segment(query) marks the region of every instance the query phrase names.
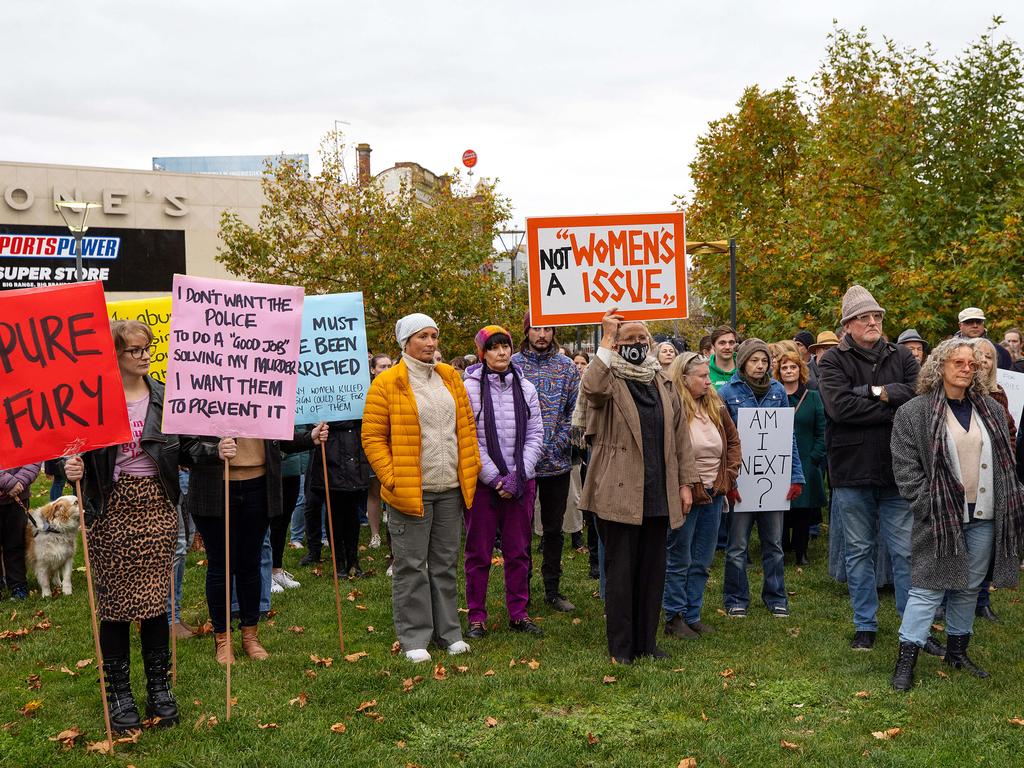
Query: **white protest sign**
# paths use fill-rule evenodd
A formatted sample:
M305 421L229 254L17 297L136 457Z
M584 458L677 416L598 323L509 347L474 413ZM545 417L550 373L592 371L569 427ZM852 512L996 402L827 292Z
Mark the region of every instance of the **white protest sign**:
M687 279L685 265L685 226L683 212L671 213L527 218L528 274L531 323L535 326L553 326L598 323L607 310L615 306L628 321L687 318Z
M1013 418L1019 431L1021 427L1021 419L1024 408L1024 374L1002 369L997 369L997 381L1006 393L1008 401L1008 409Z
M742 500L735 505L735 511L742 512L777 511L790 509L790 502L785 498L791 485L794 418L794 409L788 408L739 408L737 423L741 446L742 460L737 483L737 488Z

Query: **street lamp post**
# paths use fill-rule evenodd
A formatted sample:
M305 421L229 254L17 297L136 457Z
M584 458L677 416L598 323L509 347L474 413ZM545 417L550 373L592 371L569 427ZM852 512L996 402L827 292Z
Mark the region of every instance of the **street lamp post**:
M734 237L726 241L686 241L686 251L687 255L728 254L730 266L730 319L731 327L736 328L737 302L736 293L737 289L736 282L736 241Z
M84 235L88 228L88 215L90 210L102 207L99 203L91 202L58 200L55 206L75 239L76 246L75 250L76 266L76 282L82 282L83 276L82 253L82 246ZM80 221L75 221L75 217L80 215ZM72 219L67 218L70 212Z
M508 230L497 233L506 256L510 259L510 281L514 286L516 279L515 265L517 257L526 233L524 230ZM509 236L511 245L506 244L504 237Z

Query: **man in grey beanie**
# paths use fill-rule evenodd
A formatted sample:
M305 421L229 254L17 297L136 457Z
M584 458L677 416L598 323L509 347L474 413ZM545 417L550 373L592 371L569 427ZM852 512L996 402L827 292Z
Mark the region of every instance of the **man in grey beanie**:
M892 560L897 612L902 615L909 589L912 516L908 503L900 496L893 474L890 441L893 418L898 407L914 397L919 365L907 347L887 342L881 333L885 311L866 288L853 284L843 297L841 322L845 333L840 343L825 353L819 363L819 389L827 416L826 438L830 482L833 490L833 515L841 518L845 536L844 553L855 631L851 649L868 651L873 647L877 630L878 597L875 579L875 561L878 535L883 536Z

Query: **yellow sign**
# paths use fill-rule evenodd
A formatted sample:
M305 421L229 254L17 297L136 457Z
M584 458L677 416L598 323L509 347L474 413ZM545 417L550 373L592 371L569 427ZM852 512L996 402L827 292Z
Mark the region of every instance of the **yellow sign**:
M149 375L161 382L165 382L166 378L168 357L168 344L170 333L171 296L155 298L107 302L108 317L112 320L137 320L149 325L153 332L154 338Z

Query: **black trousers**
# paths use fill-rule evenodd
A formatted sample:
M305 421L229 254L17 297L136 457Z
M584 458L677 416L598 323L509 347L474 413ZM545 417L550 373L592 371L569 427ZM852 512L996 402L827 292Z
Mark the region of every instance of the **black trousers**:
M809 539L809 530L816 513L820 520L820 508L792 508L784 512L784 523L782 543L785 552L793 551L798 559L806 556Z
M330 494L332 523L334 536L331 547L339 573L346 573L353 568L359 567L359 558L358 553L360 526L358 511L361 500L365 499L367 491L363 490L349 491L331 489ZM321 510L325 502L323 490L308 487L306 495L305 517L307 542L310 553L319 558L321 551Z
M100 645L104 659L125 658L130 655L130 622L110 621L100 620L99 625ZM140 622L140 640L143 651L167 649L169 645L169 625L166 613L145 619Z
M660 622L665 576L668 517L644 517L641 525L631 525L598 519L597 524L605 550L606 594L605 606L608 647L611 656L620 659L631 660L639 656L652 656L656 648L656 637Z
M266 476L248 480L230 481L229 489L230 499L231 574L235 579L235 594L239 609L239 626L256 626L259 620L260 570L261 553L268 526ZM218 633L226 632L225 579L225 545L223 517L196 516L192 517L204 542L208 562L206 578L206 595L214 631Z
M300 476L288 476L282 478L283 498L283 515L270 519L270 531L272 551L272 568L277 569L282 568L284 547L286 543L288 529L298 496L301 478Z
M542 544L542 565L541 569L546 597L556 597L559 593L561 570L561 557L564 544L564 536L562 530L570 485L570 473L535 479L540 507L543 535Z
M0 503L0 551L2 551L3 571L7 586L10 590L27 587L25 534L27 522L26 514L17 503Z

